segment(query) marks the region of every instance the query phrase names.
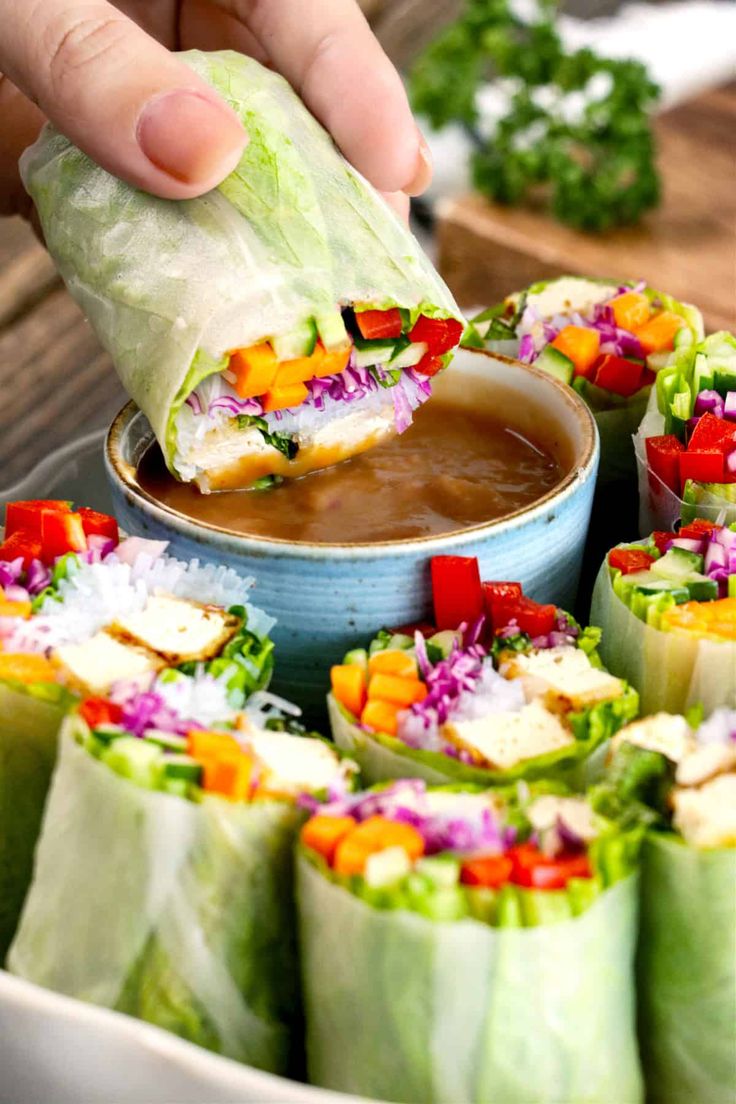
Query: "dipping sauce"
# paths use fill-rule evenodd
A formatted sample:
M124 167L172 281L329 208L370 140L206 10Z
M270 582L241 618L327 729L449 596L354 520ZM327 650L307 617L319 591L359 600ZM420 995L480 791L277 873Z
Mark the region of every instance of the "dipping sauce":
M564 472L553 456L488 414L434 398L417 412L412 426L405 433L336 466L264 491L235 491L204 495L191 485L178 482L167 471L158 445L151 446L142 457L137 474L140 487L162 504L194 520L247 535L321 544L382 542L446 534L503 517L538 500L559 482Z

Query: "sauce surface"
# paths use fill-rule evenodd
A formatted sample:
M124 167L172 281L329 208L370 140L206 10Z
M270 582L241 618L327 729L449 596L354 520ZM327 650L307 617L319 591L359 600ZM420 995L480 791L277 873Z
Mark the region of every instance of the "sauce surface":
M413 425L402 435L341 464L264 491L237 491L203 495L191 485L179 483L166 470L158 444L150 447L141 460L137 474L140 487L164 505L195 520L243 534L312 543L368 543L447 534L502 517L536 501L554 487L565 474L556 460L548 453L491 415L435 399L417 411Z

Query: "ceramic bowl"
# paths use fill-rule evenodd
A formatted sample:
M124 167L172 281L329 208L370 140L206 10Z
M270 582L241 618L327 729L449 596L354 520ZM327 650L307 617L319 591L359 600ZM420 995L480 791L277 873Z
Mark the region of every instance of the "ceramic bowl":
M569 608L574 602L594 491L599 451L597 433L591 413L575 393L542 371L501 356L461 350L448 371L437 381L436 394L475 407L486 405L490 411L508 410L514 426L548 448L560 462L563 474L558 485L533 504L499 520L441 536L368 544L313 544L246 536L194 521L154 500L137 482L136 467L153 436L146 418L131 402L119 413L109 432L104 453L117 519L129 533L170 541L170 552L184 559L196 557L226 564L257 580L253 601L279 620L273 633L278 659L273 689L300 703L309 717L322 710L330 665L340 661L345 651L370 638L380 627L426 620L431 608L429 557L444 553L478 556L484 578L519 580L531 597Z

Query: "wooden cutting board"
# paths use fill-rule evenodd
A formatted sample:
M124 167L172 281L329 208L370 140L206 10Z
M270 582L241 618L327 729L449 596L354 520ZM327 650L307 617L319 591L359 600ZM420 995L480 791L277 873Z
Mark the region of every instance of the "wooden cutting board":
M438 253L440 270L463 307L485 306L534 281L566 273L643 280L701 308L708 329L736 329L736 83L710 92L657 118L658 157L663 183L662 205L638 225L602 235L583 234L562 225L543 212L494 205L475 195L438 204Z

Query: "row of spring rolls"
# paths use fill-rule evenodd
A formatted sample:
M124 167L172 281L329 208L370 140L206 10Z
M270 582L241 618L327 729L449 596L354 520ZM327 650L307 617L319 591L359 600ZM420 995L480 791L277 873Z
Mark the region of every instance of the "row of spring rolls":
M370 656L352 655L335 678L337 693L351 685L361 707L351 726L371 739L386 719L396 730L381 735L400 744L405 713L432 722L453 753L434 746L430 753L463 767L463 780L433 791L421 777L385 785L384 760L371 760L377 789L356 794L356 765L321 740L296 732L261 693L229 699L203 664L156 671L153 684L124 680L107 693L87 694L64 725L31 888L7 966L30 981L143 1018L213 1050L280 1073L299 1071L302 1040L296 934L300 930L309 1077L329 1087L397 1100L637 1101L643 1097L634 1019L638 855L644 833L644 917L638 941L638 995L648 1026L643 1048L649 1092L658 1100L727 1099L736 1026L729 1020L729 905L736 832L731 819L736 716L722 715L696 733L681 716L632 723L637 698L595 656L597 636L560 611L532 601L510 584L468 585L468 562L450 558L434 563L436 621L446 626L484 601L491 622L428 633L382 635ZM694 939L709 969L707 986L683 969L681 944L668 938L675 907L681 939ZM568 788L612 743L615 753L604 778L583 797ZM291 886L295 847L298 855L297 918ZM707 1055L700 1052L707 1022Z

